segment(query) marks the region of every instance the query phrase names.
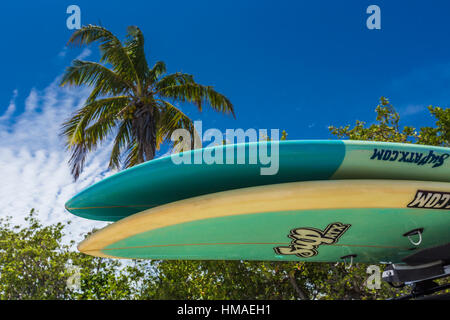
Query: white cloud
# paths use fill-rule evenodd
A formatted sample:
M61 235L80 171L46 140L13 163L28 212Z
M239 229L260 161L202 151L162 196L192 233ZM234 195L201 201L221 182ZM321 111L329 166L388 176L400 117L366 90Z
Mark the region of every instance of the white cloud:
M38 94L35 88L33 88L28 96L25 101L25 108L26 112L28 112L32 111L37 107L38 103L38 98L39 100Z
M0 127L0 217L13 216L13 223L22 223L24 218L32 208L36 209L39 217L44 224L72 221L69 231L71 232L70 238L80 241L80 233L89 231L94 227L99 228L104 226L105 222L98 222L77 217L65 211L64 205L67 200L86 187L103 178L107 167L110 148L107 146L100 149L87 159L85 170L78 181L74 184L68 165L68 156L62 139L59 135L61 123L82 105L89 92L87 88L62 88L58 86L60 79L58 78L41 92L33 88L26 99L22 114L14 114L16 90L11 100L14 107L8 108L2 119L11 121L2 121Z
M13 114L15 112L16 108L16 106L15 101L18 94L18 90L17 89L13 91L13 96L10 101L9 105L6 110L4 114L1 116L0 117L0 122L8 120Z
M75 59L81 60L91 55L92 53L91 49L87 48L84 48L83 50ZM58 54L58 58L63 59L66 57L69 51L69 47L67 46L65 46Z
M417 114L427 110L427 106L423 105L415 105L411 104L413 105L407 105L406 107L402 108L399 109L399 111L400 115L405 116L409 116Z
M92 52L89 48L85 48L75 59L77 60L81 60L89 56Z
M67 55L68 49L68 47L66 46L58 53L58 57L63 58Z

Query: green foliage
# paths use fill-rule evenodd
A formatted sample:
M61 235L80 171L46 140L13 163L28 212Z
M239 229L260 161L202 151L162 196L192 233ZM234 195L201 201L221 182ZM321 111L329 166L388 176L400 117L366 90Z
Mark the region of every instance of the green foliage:
M376 122L367 127L365 122L358 120L353 128L349 125L342 127L338 127L330 126L329 128L331 133L339 138L347 138L351 140L382 141L388 142L411 143L422 144L447 147L450 146L450 109L430 106L428 108L431 114L436 120L436 127L423 127L418 130L416 128L409 126L400 127L400 116L387 98L381 96L379 105L375 109L377 115Z
M30 215L26 217L27 227L12 226L10 218L0 219L0 298L5 299L68 299L71 293L66 290L66 281L70 275L67 271L66 265L72 255L68 245L62 245L59 240L62 236L63 224L60 223L46 227L42 226L31 211Z
M401 290L392 288L386 283L381 283L381 289L368 289L365 283L369 276L366 272L367 265L359 264L347 270L342 263L338 265L326 263L234 261L159 261L150 263L157 265L157 272L145 280L142 292L135 298L154 299L258 299L283 300L306 299L384 299L409 292L408 288Z
M421 128L417 143L424 144L448 147L450 146L450 108L443 109L439 107L435 107L429 106L428 108L431 114L435 117L436 121L436 127L425 127Z
M291 299L295 291L289 282L287 274L276 264L268 262L262 263L243 261L179 261L164 261L158 262L158 272L147 286L150 290L144 290L141 297L156 299Z
M170 137L176 129L187 129L193 138L196 133L192 121L177 107L177 103L192 103L201 111L204 105L209 105L212 109L222 113L235 115L233 106L229 99L209 86L198 84L192 75L179 72L165 76L166 70L164 62L158 61L151 69L148 65L144 50L144 36L137 26L128 26L126 39L123 43L108 30L100 26L88 25L74 32L68 43L74 45L88 45L98 42L101 56L100 63L76 60L66 70L60 86L71 85L79 86L84 85L94 87L84 106L62 125L62 133L66 139L66 145L71 154L70 162L74 179L78 178L83 169L86 156L96 148L111 135L115 134L114 145L111 153L109 167L118 169L122 166L127 168L154 158L156 151L163 142L171 142Z
M18 299L22 300L63 299L130 299L133 295L129 283L134 279L127 273L122 271L121 263L117 260L96 258L76 252L73 247L73 242L65 243L63 242L65 224L59 223L47 226L43 226L36 218L36 214L33 209L25 219L26 226L12 225L10 217L0 220L0 298L11 300ZM73 278L78 279L80 288L68 286Z
M106 259L79 254L76 258L73 259L73 264L79 268L80 276L80 288L74 291L72 295L73 299L91 300L106 299L112 299L116 300L123 299L130 299L132 295L132 291L129 284L131 280L128 274L122 270L122 265L118 260Z

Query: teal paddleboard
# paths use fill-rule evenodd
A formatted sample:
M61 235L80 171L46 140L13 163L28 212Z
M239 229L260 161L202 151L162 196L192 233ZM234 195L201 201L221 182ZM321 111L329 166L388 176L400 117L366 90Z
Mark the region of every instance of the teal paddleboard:
M116 221L139 212L176 201L223 191L259 186L302 181L353 179L378 179L431 181L450 182L450 149L446 148L407 144L355 141L312 140L302 141L263 142L221 146L199 149L153 160L115 174L93 185L76 195L66 203L66 209L77 216L95 220Z

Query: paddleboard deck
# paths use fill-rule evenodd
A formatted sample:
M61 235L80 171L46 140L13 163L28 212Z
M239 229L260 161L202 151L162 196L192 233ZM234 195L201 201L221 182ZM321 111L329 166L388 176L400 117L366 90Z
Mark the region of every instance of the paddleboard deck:
M95 220L116 221L141 211L176 201L213 193L250 187L301 181L335 180L342 179L379 179L435 181L450 182L450 149L410 144L356 141L320 140L298 141L262 142L220 146L195 150L175 155L178 160L182 157L190 159L189 163L175 164L172 156L156 159L123 171L107 178L95 184L76 195L66 203L66 209L77 216ZM252 164L251 155L259 154L267 148L272 159L270 164L263 165L258 162ZM216 158L218 163L207 164L202 161L205 155L222 155ZM274 175L262 175L261 168L269 167L278 168ZM272 149L272 144L277 144L278 148Z
M356 255L353 260L357 262L378 263L397 263L417 249L422 249L450 242L448 227L450 223L450 183L418 181L384 180L336 180L332 181L315 181L286 183L254 187L211 194L175 202L147 210L120 220L93 234L78 246L81 252L95 256L117 258L220 260L255 260L333 262L342 261L341 257ZM417 247L404 234L416 229L423 229L421 242ZM410 239L418 242L417 235Z

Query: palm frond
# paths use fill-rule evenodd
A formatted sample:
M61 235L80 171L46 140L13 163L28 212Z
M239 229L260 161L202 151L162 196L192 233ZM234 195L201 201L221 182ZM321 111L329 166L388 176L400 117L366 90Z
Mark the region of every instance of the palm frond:
M186 84L188 83L191 84L196 84L192 75L178 72L177 73L171 74L164 77L159 80L154 86L155 92L159 92L168 87Z
M169 98L183 103L187 102L195 104L201 112L203 104L208 104L216 111L229 114L230 112L235 117L234 109L232 104L228 98L214 90L212 86L205 86L195 83L184 83L186 84L173 85L161 88L157 93L162 97Z
M122 153L127 146L130 142L131 136L131 120L125 120L120 124L115 138L113 147L111 152L109 166L110 169L120 169L120 162Z
M124 168L129 168L134 166L140 163L142 163L140 156L141 153L139 144L134 136L132 138L127 147L127 149L125 153L127 155L124 162Z
M147 89L152 85L156 83L156 82L160 76L166 73L166 66L164 62L163 61L159 61L155 63L155 64L149 72L147 79L146 86Z
M88 153L94 151L97 147L114 129L116 125L116 120L112 117L107 118L103 118L97 122L87 128L84 132L82 140L72 144L68 147L71 152L71 157L69 163L71 167L71 171L75 179L77 179L82 171L84 167L86 157Z
M79 177L80 175L83 170L85 164L85 160L87 155L89 151L83 143L79 143L79 144L74 145L71 151L71 156L69 160L69 165L71 169L71 173L74 178L75 182Z
M115 72L125 79L131 82L135 81L138 85L140 81L130 57L127 52L126 48L122 44L118 38L110 31L103 27L92 25L87 25L74 32L68 42L68 44L79 45L88 45L96 41L101 42L99 46L101 55L100 62L106 62L111 64Z
M81 143L86 140L85 135L86 129L90 123L96 120L114 118L119 114L119 112L129 104L130 100L129 96L116 96L118 97L113 97L96 100L88 103L69 119L62 124L62 135L66 136L67 142L66 142L69 149L73 146Z
M66 145L71 154L69 164L71 168L71 172L75 180L79 177L84 167L86 157L88 153L93 151L97 148L98 144L104 140L113 130L116 125L118 111L128 103L129 97L115 97L98 100L90 103L83 108L69 120L63 124L63 134L67 137ZM96 122L87 127L93 120L97 120Z
M174 131L178 129L184 129L188 131L191 137L191 145L189 146L192 150L195 147L194 142L196 138L199 142L201 139L199 135L194 126L194 124L191 119L178 108L172 104L164 100L157 99L163 111L160 113L162 113L158 127L157 139L158 143L157 147L159 148L159 144L165 142L171 142L171 136ZM181 142L182 141L174 141L174 147Z
M144 49L144 37L141 31L138 27L134 26L129 26L127 30L128 31L126 43L126 47L129 56L133 64L136 71L137 75L143 84L149 73L149 68L147 62Z
M67 68L61 80L60 86L69 85L74 85L81 86L79 85L95 86L88 101L92 101L100 95L115 95L127 92L129 90L135 91L133 84L120 77L116 72L98 63L89 61L74 60L71 66Z

